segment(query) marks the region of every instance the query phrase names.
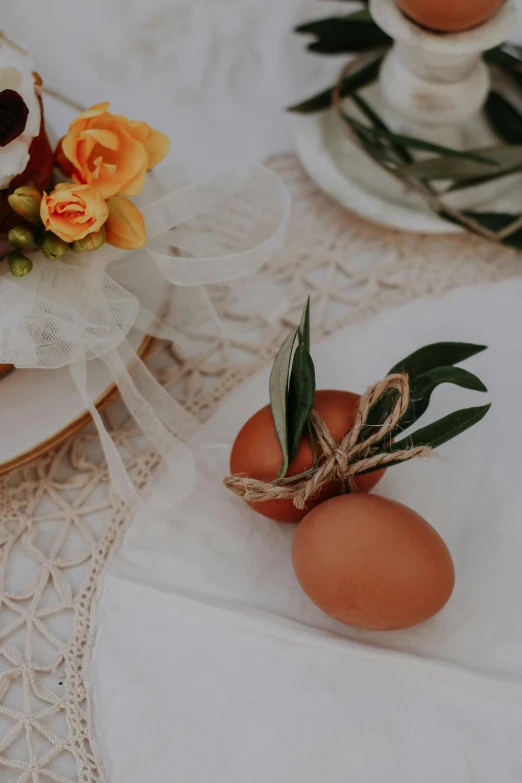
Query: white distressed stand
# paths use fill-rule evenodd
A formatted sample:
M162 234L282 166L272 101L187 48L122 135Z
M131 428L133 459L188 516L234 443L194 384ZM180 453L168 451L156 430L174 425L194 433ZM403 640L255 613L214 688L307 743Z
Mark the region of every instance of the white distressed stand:
M489 71L482 57L483 52L499 45L507 39L516 22L517 12L513 0L508 0L494 16L482 25L465 32L445 34L429 32L408 19L397 7L395 0L370 0L370 11L376 23L394 39L395 43L385 59L380 75L380 95L394 112L403 132L457 148L463 148L466 142L461 125L477 115L482 109L490 87Z

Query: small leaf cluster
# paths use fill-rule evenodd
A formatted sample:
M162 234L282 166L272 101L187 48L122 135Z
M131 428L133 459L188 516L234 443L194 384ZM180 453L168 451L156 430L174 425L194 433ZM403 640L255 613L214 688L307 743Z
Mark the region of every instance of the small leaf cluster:
M446 383L477 392L487 392L486 387L476 375L456 365L485 350L486 346L454 342L440 342L425 346L404 358L390 369L388 375L403 373L408 375L410 388L410 404L394 430L372 446L371 454L392 454L419 446L429 446L434 449L462 433L481 420L490 408L490 404L458 410L403 437L403 433L415 424L428 410L432 394L437 387ZM284 479L297 451L303 433L308 430L315 448L310 418L314 405L316 386L315 368L310 351L310 298L308 298L299 326L290 333L281 346L273 365L269 382L271 410L282 454L282 462L278 479ZM361 443L388 418L395 402L396 391L389 391L372 408L360 437ZM390 461L387 466L398 464L404 460ZM379 470L379 465L371 470Z

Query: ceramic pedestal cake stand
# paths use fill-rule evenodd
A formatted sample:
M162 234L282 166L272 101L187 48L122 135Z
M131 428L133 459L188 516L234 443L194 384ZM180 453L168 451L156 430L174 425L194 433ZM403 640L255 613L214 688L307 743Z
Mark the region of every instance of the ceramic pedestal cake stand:
M482 108L490 87L490 73L481 56L483 52L500 44L508 38L516 20L516 10L513 0L508 0L497 14L484 24L470 31L447 35L430 33L410 21L399 11L394 0L370 0L372 18L396 41L383 62L378 82L360 92L394 131L459 149L498 145L499 141L487 124ZM297 151L307 172L320 187L345 207L374 222L404 230L425 233L453 233L463 230L432 214L419 195L412 193L375 163L348 137L344 123L335 110L331 110L315 114L296 116L295 125ZM522 210L522 175L513 175L489 184L454 193L447 201L453 208L515 212ZM363 119L354 105L347 101L350 113Z

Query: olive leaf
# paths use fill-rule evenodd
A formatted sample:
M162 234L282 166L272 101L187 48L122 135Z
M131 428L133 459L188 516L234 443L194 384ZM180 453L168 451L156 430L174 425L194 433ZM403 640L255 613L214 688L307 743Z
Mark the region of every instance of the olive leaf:
M302 434L313 409L315 397L315 369L312 357L303 341L296 348L293 359L288 399L288 459L290 464L297 452Z
M376 113L362 97L355 93L351 97L353 101L359 109L367 118L372 124L373 128L384 132L390 135L392 135L389 129L385 123ZM391 147L397 158L400 162L408 164L413 162L413 158L405 147L401 144L391 141Z
M310 352L311 339L310 332L310 296L308 296L302 316L298 331L300 343L304 344L308 352Z
M419 446L430 446L434 449L442 445L465 431L483 418L491 407L491 403L484 405L463 409L453 412L430 424L417 430L413 433L389 446L386 453L391 453Z
M371 128L347 114L346 112L340 111L341 118L349 125L351 129L357 136L362 144L373 158L384 163L390 163L395 166L399 163L406 163L398 157L396 145L381 137ZM355 98L355 96L350 97Z
M376 58L350 74L344 77L340 86L340 97L346 97L352 95L355 91L362 88L376 80L383 59L383 55ZM305 114L318 112L329 108L332 104L332 96L333 86L332 86L305 101L294 105L288 108L288 111Z
M282 453L282 463L278 478L284 477L288 469L289 463L287 417L289 379L294 345L298 334L298 329L294 329L287 337L283 343L275 359L270 376L269 384L271 409L275 427Z
M468 343L450 342L437 342L425 346L413 352L398 362L389 370L388 375L404 373L409 376L411 400L418 398L418 410L416 407L416 418L420 418L422 407L421 402L423 385L429 385L430 377L436 378L438 373L443 370L448 377L453 366L485 350L487 346ZM383 423L390 413L397 395L397 391L391 390L384 395L371 409L360 439L362 441L369 437L372 429ZM470 373L463 371L469 382L476 384L468 387L481 391L485 389L480 380ZM399 429L405 429L413 423L406 425L408 411ZM422 413L428 408L427 404ZM427 387L424 394L428 394ZM428 405L431 393L429 392Z
M471 157L469 153L460 157L447 155L399 167L398 172L407 178L434 180L467 180L484 176L491 174L508 173L516 166L522 165L522 145L518 145L491 147L473 151L474 155L492 162L482 162Z
M497 47L484 53L484 58L487 62L496 66L507 72L512 79L520 86L522 86L522 60L520 56L520 48L510 44L508 48L504 47Z
M371 128L365 126L354 118L344 115L345 119L354 127L364 131L368 137L375 141L388 142L408 148L435 153L451 160L456 159L464 161L472 161L485 167L490 172L492 167L498 165L495 155L499 148L492 148L493 154L489 155L487 150L471 150L465 151L449 148L402 134L397 134L389 131L375 114L379 124ZM400 167L402 172L416 171L421 165L435 162L431 160ZM421 177L415 173L416 179ZM441 158L434 159L438 162ZM499 149L505 150L505 146Z
M310 296L308 298L304 308L299 327L291 332L284 341L275 359L270 376L270 400L273 419L283 458L278 478L283 478L286 474L289 466L297 451L302 433L309 420L315 397L315 368L310 352ZM294 346L297 339L299 343L294 353Z
M289 463L291 463L297 452L302 433L309 420L315 402L315 368L310 352L310 297L308 297L298 329L299 344L294 353L290 378L287 414L288 442L288 453Z
M485 106L485 113L488 120L493 129L507 144L518 145L522 144L522 114L502 95L492 90L489 94Z
M411 381L426 373L438 368L456 365L487 349L487 346L469 343L449 342L437 342L425 346L410 354L396 364L389 370L388 375L399 373L407 373Z
M384 122L377 114L361 96L355 94L351 96L353 101L371 122L374 128L390 132L387 126Z
M387 137L392 142L396 144L401 144L410 149L436 153L434 154L444 155L450 158L456 158L463 160L475 161L491 167L497 165L495 158L487 153L487 150L483 151L471 150L458 150L429 142L402 134L398 134L387 131L381 131L379 135Z
M462 368L449 366L432 369L416 377L410 384L410 403L405 413L398 423L396 432L402 432L414 424L428 409L433 391L441 384L449 383L467 389L482 392L487 392L487 388L477 376Z
M454 183L447 188L443 190L443 193L449 193L478 186L510 175L520 173L522 170L522 164L518 164L511 169L501 169L490 175L463 180Z
M492 404L485 405L459 410L448 415L418 430L406 437L389 445L382 453L392 454L396 452L421 446L428 446L435 449L464 432L482 419L487 413ZM387 468L402 463L406 460L398 460L387 463ZM380 469L382 465L363 472L370 473Z
M463 214L471 218L484 227L493 231L500 231L508 227L521 218L520 214L498 213L494 212L490 213L482 213L468 211ZM520 228L509 235L502 238L502 243L522 251L522 228ZM452 222L462 225L469 230L469 227L459 219L456 215L452 214L441 213L441 216Z
M487 62L506 68L515 68L522 69L522 47L516 45L511 43L502 45L486 51L483 56Z
M308 50L320 54L341 54L364 51L378 46L391 45L391 38L373 22L367 11L361 11L349 16L333 17L312 21L301 25L294 29L296 33L315 36L316 40L307 45Z

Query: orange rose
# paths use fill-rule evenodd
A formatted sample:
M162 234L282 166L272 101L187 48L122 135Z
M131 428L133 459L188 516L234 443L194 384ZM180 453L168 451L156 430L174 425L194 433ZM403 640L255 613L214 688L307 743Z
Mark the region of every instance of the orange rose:
M146 172L162 160L169 151L169 139L143 122L133 122L120 115L113 115L108 111L109 103L102 103L93 107L82 114L72 122L67 133L60 142L57 152L57 161L64 173L72 177L75 182L89 184L99 192L104 198L108 199L118 194L137 195L142 189Z
M46 229L52 232L67 243L82 239L92 232L97 232L105 223L109 214L109 209L103 197L89 185L78 185L66 183L62 183L57 185L54 191L49 194L44 193L41 204L40 215Z

